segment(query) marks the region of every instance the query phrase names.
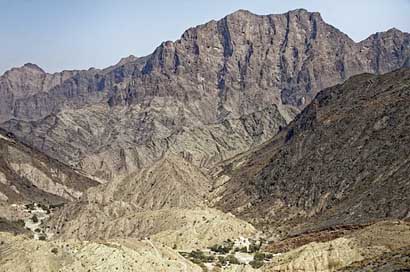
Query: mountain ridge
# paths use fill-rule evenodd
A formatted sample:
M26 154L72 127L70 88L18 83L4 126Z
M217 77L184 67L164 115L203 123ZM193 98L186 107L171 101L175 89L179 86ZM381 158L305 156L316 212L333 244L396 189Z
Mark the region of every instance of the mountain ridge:
M55 84L61 77L56 76L45 81L51 89L38 88L34 79L31 97L21 97L14 95L27 87L17 85L17 91L11 86L3 83L0 87L0 118L3 122L0 126L14 133L21 140L64 162L108 181L127 174L159 158L167 149L184 150L186 158L191 156L195 165L210 169L215 163L262 143L271 137L309 103L319 90L345 80L352 75L367 72L384 73L410 64L410 35L392 29L389 33L374 35L357 44L343 33L323 21L319 13L310 13L305 10L295 10L283 14L258 16L244 11L235 12L217 21L211 21L185 31L179 40L172 42L164 42L149 55L141 58L131 57L103 70L92 69L75 72L67 72L61 84ZM215 125L219 134L233 135L228 143L222 138L215 140ZM252 116L259 112L264 121L259 122ZM61 145L68 152L56 152ZM115 129L107 128L113 123L119 123ZM213 145L209 153L207 141ZM102 140L108 135L113 138L109 140ZM193 133L201 129L201 135ZM198 139L193 146L192 138Z
M43 69L37 64L30 62L25 63L20 66L13 67L3 72L3 73L0 77L5 75L5 73L9 72L14 69L20 69L26 66L31 66L36 67L45 73L49 74L53 74L73 71L75 72L82 71L86 71L92 69L99 70L103 71L113 66L122 65L127 63L136 61L136 60L141 58L145 58L151 55L152 53L139 57L132 54L123 57L115 64L110 66L99 68L90 67L86 67L81 69L64 69L60 71L48 72ZM219 19L213 19L207 22L199 24L195 26L191 27L184 31L178 39L174 40L168 40L161 43L162 44L169 42L175 43L181 39L184 33L191 29L203 26L211 22L216 22L226 18L226 17L233 16L241 14L249 14L253 16L260 17L264 17L278 15L282 15L290 13L305 12L314 14L318 14L322 19L321 12L312 12L306 9L302 8L298 8L281 13L258 14L246 9L239 9ZM381 34L392 31L404 34L409 34L409 32L403 31L401 29L394 27L384 30L378 31L358 41L351 39L348 34L344 34L355 43L361 43L369 39L374 35ZM336 27L332 26L339 31L344 32Z
M318 94L314 101L299 114L292 122L270 141L252 152L229 163L217 176L228 176L221 194L217 207L233 212L256 223L275 222L291 231L324 228L336 225L366 223L385 218L409 219L409 213L405 203L410 200L405 196L410 186L404 177L409 169L406 154L406 134L409 130L408 118L408 98L410 69L405 68L379 76L366 74L356 75L344 83L324 90Z

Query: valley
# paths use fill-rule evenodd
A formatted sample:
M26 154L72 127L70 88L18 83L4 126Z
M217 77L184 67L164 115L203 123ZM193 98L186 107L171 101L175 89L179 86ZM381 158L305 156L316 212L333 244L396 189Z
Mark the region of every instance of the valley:
M243 10L186 30L179 40L164 42L146 57L130 56L107 68L49 73L32 63L7 71L0 80L0 272L109 271L224 271L239 272L274 271L298 272L369 271L408 271L410 265L410 34L394 29L377 33L360 42L355 42L341 31L325 22L319 13L298 9L281 14L259 15Z

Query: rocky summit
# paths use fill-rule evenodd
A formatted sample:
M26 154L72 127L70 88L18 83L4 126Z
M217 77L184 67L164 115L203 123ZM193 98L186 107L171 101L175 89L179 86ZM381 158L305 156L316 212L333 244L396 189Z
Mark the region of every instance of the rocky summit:
M319 13L312 13L302 9L278 15L258 16L242 9L218 21L212 21L185 31L180 40L164 42L150 55L140 58L132 57L124 58L117 64L102 70L68 71L49 75L32 63L7 72L0 79L1 126L26 143L65 163L108 181L127 175L162 157L163 153L170 150L201 168L208 169L217 163L264 142L274 135L314 98L318 91L344 81L351 76L360 73L383 73L406 66L410 66L410 35L394 29L372 35L366 40L356 43L339 30L324 22Z
M410 267L410 160L410 35L393 28L357 42L324 21L319 13L299 9L280 14L260 16L241 9L217 21L212 21L186 30L179 40L163 42L151 55L143 57L128 56L109 68L49 73L32 63L5 72L0 79L0 271L229 271L236 272L268 271L309 272L358 271L408 271Z

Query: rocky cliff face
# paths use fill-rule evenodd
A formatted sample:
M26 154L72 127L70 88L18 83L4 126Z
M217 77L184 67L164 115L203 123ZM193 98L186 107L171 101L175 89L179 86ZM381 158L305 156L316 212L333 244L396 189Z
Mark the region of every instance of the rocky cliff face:
M383 218L399 218L408 219L410 199L408 195L410 188L408 177L410 169L409 165L410 97L410 69L403 69L380 76L365 74L353 77L344 83L320 92L313 102L286 128L263 147L236 160L226 167L227 171L217 175L231 175L231 179L223 185L227 188L218 204L224 208L260 222L266 221L283 226L296 225L307 227L318 228L342 224L353 224L364 223Z
M36 116L31 116L36 109L45 112L49 111L45 103L40 103L40 98L36 101L30 100L29 97L36 96L44 96L49 90L62 83L76 74L76 71L64 71L60 73L50 74L44 72L41 68L34 64L28 63L20 68L14 68L4 74L0 80L0 97L2 98L0 102L0 121L8 120L16 115L20 117L32 118L36 118ZM27 98L30 101L23 103Z
M79 199L84 191L91 187L98 185L99 183L83 174L78 172L63 164L23 144L0 129L0 204L6 203L10 205L14 203L29 203L34 202L46 204L54 204Z
M128 57L113 66L103 70L74 71L51 75L46 74L33 64L6 73L0 80L1 113L2 127L16 134L19 138L56 158L107 180L126 175L160 158L167 149L176 152L197 166L209 168L217 162L233 156L270 138L312 100L318 91L362 72L384 73L410 64L410 35L394 29L374 35L357 44L340 31L324 22L319 14L300 10L291 11L285 14L260 16L241 10L218 21L213 21L187 30L177 42L163 42L151 55L142 58Z

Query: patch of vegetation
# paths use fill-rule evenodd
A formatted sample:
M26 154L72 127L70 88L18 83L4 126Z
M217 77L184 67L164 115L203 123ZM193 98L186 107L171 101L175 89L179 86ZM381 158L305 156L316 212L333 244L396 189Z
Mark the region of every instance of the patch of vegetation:
M234 250L234 252L237 252L248 253L248 250L246 246L240 248L236 247Z
M239 260L233 255L231 254L225 257L221 256L218 256L218 260L221 265L224 266L228 265L229 264L240 264Z
M15 221L14 220L15 224L19 227L23 227L22 228L26 225L25 224L24 220L20 219L19 219Z
M228 239L221 245L214 245L208 248L212 251L221 254L227 254L231 252L233 248L234 244L234 242L232 240Z
M46 211L49 210L48 206L44 204L40 204L42 203L38 204L37 206Z
M31 219L34 223L38 223L39 222L38 217L34 214Z
M253 253L259 251L261 247L262 243L261 241L250 240L251 244L250 244L248 249L248 253Z
M262 261L261 261L254 260L249 263L250 264L252 268L257 269L263 266L264 262Z
M210 255L207 255L203 252L199 250L194 250L196 251L188 252L179 252L182 256L188 259L192 262L200 266L204 264L202 263L210 263L214 261L215 259L215 257Z
M46 236L44 235L40 235L39 238L39 240L44 241L46 240Z
M60 208L64 206L66 204L64 203L60 203L56 204L50 204L49 207L51 209Z
M256 252L258 253L255 253L254 258L255 261L263 261L265 258L265 254L260 252Z
M270 261L268 260L272 259L273 255L269 253L257 252L256 254L255 252L254 259L256 261Z
M58 253L58 249L56 248L52 248L51 251L53 254L57 254Z
M30 204L25 204L25 208L29 210L34 210L35 208L35 204L33 203L28 203Z

